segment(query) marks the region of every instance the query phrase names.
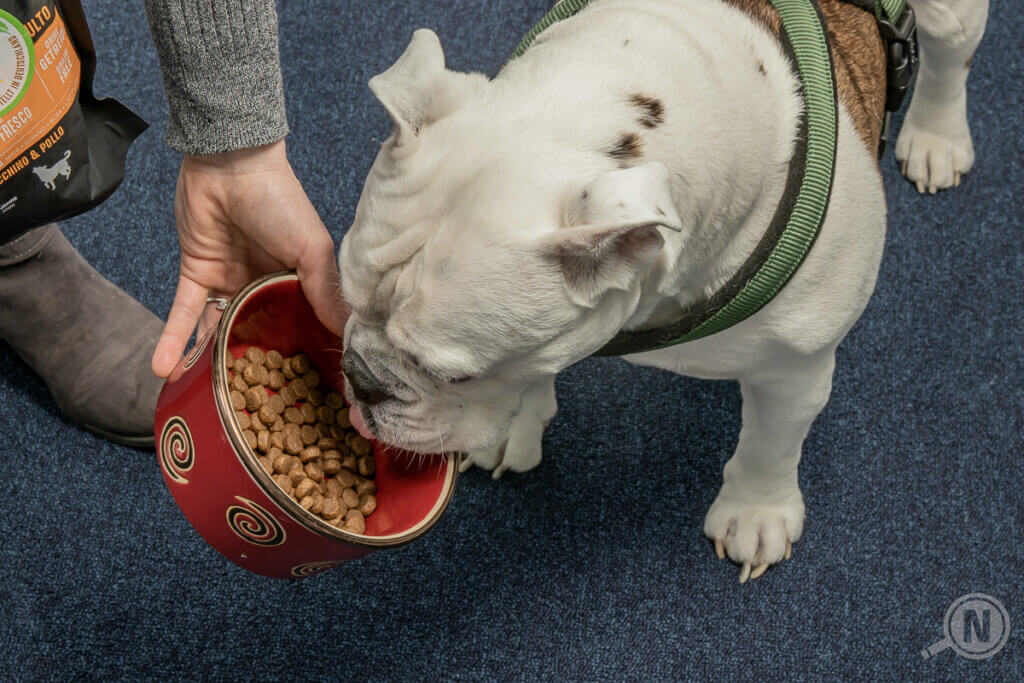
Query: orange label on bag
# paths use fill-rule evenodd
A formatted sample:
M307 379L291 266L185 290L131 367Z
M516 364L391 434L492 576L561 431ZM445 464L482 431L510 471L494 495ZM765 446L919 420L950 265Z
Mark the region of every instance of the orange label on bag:
M69 38L65 24L53 5L46 4L24 24L7 12L0 10L0 169L3 169L0 184L12 177L39 157L63 135L63 129L57 125L77 98L81 68L80 60Z

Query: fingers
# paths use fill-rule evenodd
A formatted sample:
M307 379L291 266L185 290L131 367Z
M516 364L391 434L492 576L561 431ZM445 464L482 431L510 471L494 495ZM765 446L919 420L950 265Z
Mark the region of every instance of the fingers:
M349 311L341 295L340 277L334 256L334 244L324 227L322 237L311 240L305 251L300 255L297 271L303 291L319 319L326 327L339 336L343 334Z
M178 363L203 311L208 289L181 275L174 301L165 327L154 353L152 361L152 370L157 377L166 378Z

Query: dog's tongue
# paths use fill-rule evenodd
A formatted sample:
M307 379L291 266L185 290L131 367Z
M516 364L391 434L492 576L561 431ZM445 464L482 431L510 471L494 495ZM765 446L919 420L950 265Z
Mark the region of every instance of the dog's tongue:
M375 439L375 437L369 429L366 424L360 408L354 405L350 408L349 415L353 427L359 432L359 434L368 439Z

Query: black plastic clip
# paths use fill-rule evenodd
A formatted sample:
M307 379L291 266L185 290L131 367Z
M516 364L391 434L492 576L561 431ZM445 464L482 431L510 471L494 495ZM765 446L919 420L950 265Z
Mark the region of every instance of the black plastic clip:
M883 16L877 19L881 35L886 44L887 52L887 85L886 110L892 112L899 110L918 70L919 58L916 19L913 9L907 4L896 26Z

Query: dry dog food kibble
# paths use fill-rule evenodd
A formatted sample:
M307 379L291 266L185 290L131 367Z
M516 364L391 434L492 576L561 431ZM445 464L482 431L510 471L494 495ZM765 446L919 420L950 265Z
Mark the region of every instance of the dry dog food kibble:
M286 357L276 350L265 351L249 346L242 357L227 360L229 400L244 439L256 455L261 466L279 487L307 511L346 531L361 534L365 532L366 520L377 508L375 469L371 443L354 431L342 396L321 384L320 374L305 354Z
M308 446L316 443L319 437L319 434L313 426L307 424L300 427L300 436L304 445Z

